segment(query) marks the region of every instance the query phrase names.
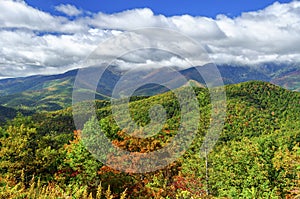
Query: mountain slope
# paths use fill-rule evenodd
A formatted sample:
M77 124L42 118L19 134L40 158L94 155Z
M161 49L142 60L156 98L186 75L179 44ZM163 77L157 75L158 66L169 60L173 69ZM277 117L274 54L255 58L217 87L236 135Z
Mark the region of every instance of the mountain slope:
M21 78L10 79L0 80L0 92L2 96L0 98L0 104L7 107L20 108L32 110L44 111L48 111L59 110L68 107L72 104L72 98L73 86L78 70L74 70L58 75L40 76L36 76ZM107 99L106 95L111 89L111 84L107 80L113 80L112 75L109 71L105 73L105 78L99 84L99 88L102 92L102 94L96 93L96 99Z
M296 70L294 71L282 74L278 77L275 78L271 80L271 83L283 86L283 87L288 88L291 90L294 90L300 92L300 70Z
M251 81L247 82L236 84L226 86L227 106L227 111L226 124L222 135L222 139L231 139L240 135L249 136L258 136L275 131L286 125L290 121L297 121L300 117L300 93L287 90L278 86L268 83L260 81ZM167 114L171 122L174 122L177 114L180 113L180 107L176 98L171 92L160 94L144 99L138 100L130 104L132 117L140 124L145 124L149 122L148 109L156 104L162 104L167 110ZM209 94L207 88L195 87L195 89L199 102L202 116L208 120L209 113ZM106 106L98 110L98 117L102 118L110 112L110 106Z
M19 93L29 91L34 91L41 90L48 87L48 83L49 84L53 81L58 81L73 80L76 75L78 70L73 70L62 74L54 75L41 75L25 77L16 78L12 78L0 80L0 96L2 96Z
M0 124L1 124L16 117L18 113L20 113L26 116L27 115L32 115L33 113L33 112L25 110L18 109L18 110L15 109L2 106L0 106Z

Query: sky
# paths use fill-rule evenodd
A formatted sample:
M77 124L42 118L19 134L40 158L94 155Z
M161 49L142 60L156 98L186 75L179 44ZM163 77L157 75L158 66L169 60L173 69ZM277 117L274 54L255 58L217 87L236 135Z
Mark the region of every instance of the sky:
M41 1L35 0L26 0L27 3L32 6L51 13L55 13L55 6L62 4L70 4L75 6L83 10L87 10L93 12L103 12L109 14L120 12L127 10L146 7L152 10L156 14L161 14L165 16L170 16L187 14L193 16L201 16L214 17L220 14L225 14L231 16L237 16L244 12L253 11L257 10L262 9L271 4L275 2L271 0L222 0L224 1L216 0L205 0L207 1L199 0L164 0L163 2L160 0L103 0L89 0L85 1L79 0L45 0ZM277 2L286 3L291 1L286 0L282 0Z
M249 65L253 66L270 62L279 63L300 63L300 1L272 1L250 0L225 0L221 1L213 0L208 1L194 0L185 1L181 0L151 0L116 0L112 1L104 0L93 0L89 1L75 0L0 0L0 78L24 76L39 74L51 74L63 72L78 67L78 63L83 60L100 46L106 50L101 57L102 62L121 55L116 53L138 46L163 46L170 45L170 43L151 39L146 35L124 34L133 30L147 27L166 28L176 31L198 42L203 46L212 62L219 64ZM157 66L174 65L181 66L182 60L175 56L168 55L164 52L149 53L149 51L141 51L132 55L127 55L116 62L122 66L128 68L138 66L147 67L147 62ZM179 43L174 34L169 34L166 39ZM187 58L197 62L197 50L192 56ZM112 38L118 38L111 42L104 42Z

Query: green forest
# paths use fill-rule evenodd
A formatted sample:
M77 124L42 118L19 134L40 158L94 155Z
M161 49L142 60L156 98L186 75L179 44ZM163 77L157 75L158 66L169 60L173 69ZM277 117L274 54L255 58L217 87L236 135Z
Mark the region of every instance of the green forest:
M157 104L162 105L166 111L167 119L159 133L144 139L128 135L125 129L120 129L114 120L110 101L100 100L95 101L97 116L85 123L82 129L76 129L73 120L72 107L56 111L38 112L31 114L18 113L15 118L2 123L0 130L0 198L7 199L13 198L33 199L72 198L76 199L149 198L189 199L208 198L262 198L266 199L281 198L291 199L300 197L300 93L287 90L269 83L257 81L248 82L226 86L227 108L224 127L218 140L212 151L204 157L200 155L200 149L211 119L211 110L210 95L207 88L193 87L199 103L200 120L191 122L200 122L195 138L187 151L175 161L160 170L146 173L122 172L109 167L100 162L86 149L82 136L95 128L95 123L100 126L114 145L127 151L147 153L162 148L175 136L180 124L180 107L174 93L170 91L162 94L146 97L131 97L129 106L132 119L140 126L144 126L149 123L148 109Z

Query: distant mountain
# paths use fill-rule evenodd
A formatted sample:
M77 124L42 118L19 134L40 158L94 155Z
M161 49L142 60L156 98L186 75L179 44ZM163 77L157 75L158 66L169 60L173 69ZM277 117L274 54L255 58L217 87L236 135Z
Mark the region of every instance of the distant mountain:
M271 79L270 77L263 73L253 69L249 67L240 66L222 65L217 66L217 67L223 79L224 84L233 84L250 81L253 80L257 80L269 82ZM208 65L206 66L201 66L189 68L181 71L182 74L189 79L191 79L199 82L205 84L204 80L199 76L197 71L204 71L208 69L205 67L211 67Z
M13 78L0 80L0 105L18 109L45 111L58 110L70 106L72 102L72 98L73 86L78 70L72 70L65 73L56 75L39 75L27 77ZM295 66L284 66L270 64L254 68L252 67L225 65L221 65L217 66L225 84L233 84L255 80L270 82L282 86L291 90L300 90L300 80L299 76L300 70ZM103 74L99 82L95 93L96 99L109 99L111 96L116 84L120 79L127 72L115 66L110 66ZM128 82L132 82L132 87L142 76L142 81L146 82L162 74L167 81L176 87L184 86L179 82L179 78L171 72L166 72L163 68L151 69L151 72L142 70L138 71L130 75ZM193 80L193 84L206 85L198 71L204 71L208 69L209 65L204 65L177 71L188 80ZM134 95L138 96L143 95L154 95L168 91L170 89L157 84L148 84L135 90ZM95 68L85 69L87 76L79 81L88 88L81 92L91 92L92 84L93 79L88 77L95 74ZM167 77L174 77L176 78L167 80Z
M54 75L40 75L25 77L14 78L4 79L0 80L0 96L2 96L14 94L29 91L38 91L53 86L53 84L66 81L67 80L74 80L78 70L73 70L62 74Z
M24 109L49 110L58 110L70 105L71 101L70 96L72 92L72 86L76 75L76 71L71 71L64 74L58 75L40 76L36 76L3 80L0 81L0 92L2 96L0 98L0 104L7 107L12 107L20 109Z
M296 70L286 73L284 73L277 77L272 79L271 82L271 83L282 86L283 87L300 92L300 70Z
M300 91L300 75L299 77L300 71L300 65L298 64L280 64L268 63L258 67L257 70L265 74L270 77L270 82L272 83L280 86L287 89L296 91Z
M72 95L74 82L77 74L78 70L73 70L67 72L63 74L55 75L42 75L26 77L14 78L0 80L0 105L7 107L11 107L21 109L25 109L43 111L49 111L58 110L70 106L72 102ZM119 77L109 70L107 70L99 83L99 89L102 93L96 93L96 99L108 99L113 86Z

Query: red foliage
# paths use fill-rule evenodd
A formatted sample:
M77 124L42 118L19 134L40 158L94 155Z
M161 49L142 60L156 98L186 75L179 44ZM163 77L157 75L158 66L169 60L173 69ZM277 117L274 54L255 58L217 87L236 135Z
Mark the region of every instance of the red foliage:
M197 179L189 177L177 176L176 176L172 185L176 188L174 189L180 189L184 191L187 191L194 195L199 196L204 196L206 192L203 189L203 184L201 183L201 179Z

